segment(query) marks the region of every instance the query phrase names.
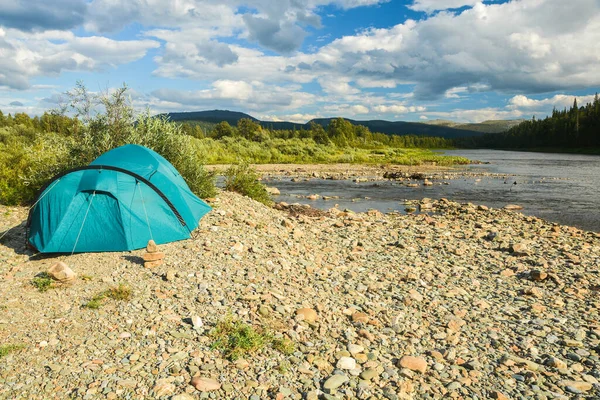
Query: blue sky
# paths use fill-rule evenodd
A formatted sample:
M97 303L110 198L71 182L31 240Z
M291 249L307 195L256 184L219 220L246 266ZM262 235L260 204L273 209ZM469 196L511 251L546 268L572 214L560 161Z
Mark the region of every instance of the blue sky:
M600 87L600 3L596 0L497 0L491 1L463 0L177 0L0 0L0 111L38 114L56 106L61 96L81 79L91 91L108 91L126 82L136 109L148 107L155 112L224 109L244 111L260 119L305 122L316 117L341 116L360 120L371 119L422 121L441 119L470 122L487 120L544 117L554 108L569 107L576 95L580 104L591 100Z

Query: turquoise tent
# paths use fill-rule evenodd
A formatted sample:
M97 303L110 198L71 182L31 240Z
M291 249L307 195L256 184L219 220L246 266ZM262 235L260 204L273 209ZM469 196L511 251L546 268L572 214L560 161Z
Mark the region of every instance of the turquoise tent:
M151 238L158 244L189 238L193 230L197 228L200 219L211 210L210 206L194 195L176 169L164 158L150 149L136 145L125 145L105 153L87 166L73 169L56 176L41 190L35 204L30 211L27 224L28 232L28 242L41 253L57 253L122 251L143 248Z

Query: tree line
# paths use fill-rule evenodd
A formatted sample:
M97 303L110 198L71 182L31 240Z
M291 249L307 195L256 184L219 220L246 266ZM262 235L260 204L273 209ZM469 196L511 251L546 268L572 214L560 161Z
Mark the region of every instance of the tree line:
M514 127L503 133L489 134L480 137L459 139L454 143L460 147L504 148L509 149L528 149L537 148L570 149L600 148L600 101L597 93L593 101L583 106L579 106L576 99L571 107L560 110L554 109L551 116L541 119L533 118Z
M417 135L391 135L370 131L367 126L353 124L343 118L334 119L325 127L312 121L308 129L278 130L265 128L255 121L247 118L241 118L234 127L225 121L212 126L195 122L183 122L181 126L183 132L200 139L209 138L218 140L228 137L237 137L256 142L265 142L272 139L310 139L321 145L370 149L378 147L407 148L451 148L454 144L452 140L439 137L432 137Z

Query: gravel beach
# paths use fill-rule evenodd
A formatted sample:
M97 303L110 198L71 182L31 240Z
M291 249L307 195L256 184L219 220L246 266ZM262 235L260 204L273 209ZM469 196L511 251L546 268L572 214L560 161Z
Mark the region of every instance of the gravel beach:
M334 208L326 212L296 205L279 204L271 209L236 193L220 192L193 239L159 246L165 257L164 265L145 269L142 258L144 250L122 253L76 254L72 256L34 257L25 248L23 226L8 233L0 243L0 346L15 345L15 349L0 357L0 398L5 399L300 399L536 399L599 398L600 376L600 234L554 224L513 211L442 200L422 200L417 209L431 214L352 213ZM291 352L282 352L270 346L232 361L213 345L209 332L224 318L234 318L295 344ZM56 262L63 261L78 275L76 281L39 292L30 282ZM96 295L120 283L130 286L133 295L129 301L106 299L98 310L82 307ZM0 207L0 233L26 220L25 208Z

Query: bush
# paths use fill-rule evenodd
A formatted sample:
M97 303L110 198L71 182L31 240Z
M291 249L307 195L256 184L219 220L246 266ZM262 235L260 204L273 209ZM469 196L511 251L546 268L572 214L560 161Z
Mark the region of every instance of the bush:
M262 183L258 180L259 176L255 169L251 168L248 163L244 162L239 164L230 166L225 173L225 190L236 192L249 197L268 206L272 205L273 201Z
M41 127L27 127L20 125L0 128L0 203L10 205L31 203L41 186L57 174L71 168L87 165L96 158L107 151L126 144L137 144L145 146L160 154L172 163L186 181L192 191L203 198L216 196L215 176L204 169L203 164L206 160L200 140L183 133L180 126L162 117L152 117L148 111L135 118L134 111L128 96L126 86L109 93L98 96L91 95L82 84L78 83L77 87L69 93L71 102L70 107L76 115L72 125L77 126L76 133L61 134L49 133ZM67 118L56 114L53 118ZM100 111L92 114L99 107Z

